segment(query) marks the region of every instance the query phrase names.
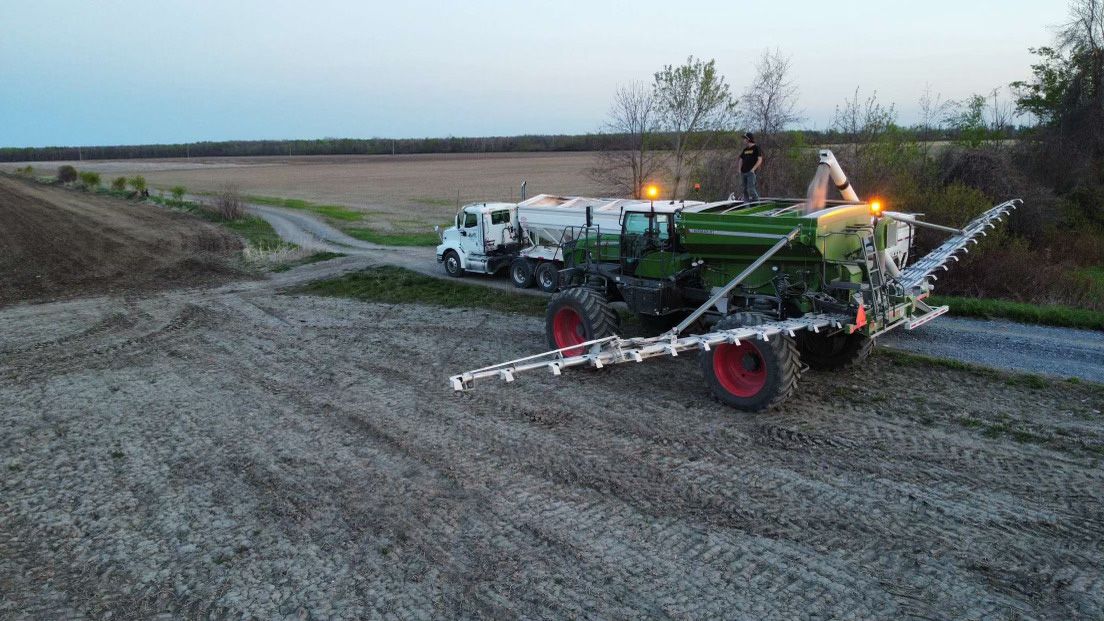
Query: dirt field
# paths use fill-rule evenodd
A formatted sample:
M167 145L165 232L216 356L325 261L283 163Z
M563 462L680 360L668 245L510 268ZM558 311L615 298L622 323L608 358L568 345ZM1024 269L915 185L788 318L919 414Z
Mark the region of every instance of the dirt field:
M694 359L670 359L600 372L528 377L456 397L445 385L448 374L536 351L543 341L541 319L416 305L394 306L277 293L274 289L367 261L352 257L296 269L268 282L10 308L0 318L0 617L148 618L161 611L176 617L414 618L1100 618L1104 613L1104 468L1100 467L1104 429L1099 389L1063 383L1037 388L956 371L895 364L881 356L857 373L807 375L797 395L781 412L750 417L721 408L705 396ZM1029 437L1005 433L1002 426L1031 429Z
M0 306L31 300L50 299L116 291L124 292L219 283L241 274L228 261L242 247L238 238L194 218L145 205L138 205L0 176Z
M458 190L461 202L517 199L520 183L527 180L529 196L540 192L574 194L603 194L604 189L586 176L585 170L593 165L594 153L521 153L513 154L453 154L390 156L340 156L170 159L69 162L80 170L99 170L107 180L115 176L142 174L154 188L166 189L179 184L193 192L216 191L231 183L246 194L295 198L362 209L378 219L399 225L414 223L432 225L447 221L454 215ZM52 174L62 162L31 163L39 174ZM0 164L0 170L13 170L28 163Z

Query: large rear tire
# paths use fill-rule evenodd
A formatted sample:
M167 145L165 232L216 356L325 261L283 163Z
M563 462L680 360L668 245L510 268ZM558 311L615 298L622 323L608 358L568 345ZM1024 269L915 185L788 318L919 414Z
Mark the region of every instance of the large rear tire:
M515 287L524 289L532 286L534 282L532 264L528 259L521 257L517 257L511 264L509 270L510 279Z
M458 253L452 250L447 250L443 256L443 262L447 275L458 278L463 277L465 272L462 266Z
M705 381L713 396L724 405L747 411L761 411L776 407L788 399L795 390L802 368L794 339L779 333L766 341L756 338L741 340L740 345L728 344L714 345L710 351L700 353L700 363ZM761 324L767 321L766 316L750 313L738 313L723 319L714 326L714 331Z
M568 348L588 341L616 335L619 327L618 317L603 294L586 287L575 287L556 293L550 300L546 314L546 336L550 347L554 349ZM563 356L572 356L584 353L583 346L563 351Z
M863 333L833 335L815 334L806 330L798 333L797 344L802 362L814 370L823 371L832 371L846 369L862 363L870 354L874 346L874 340Z
M560 284L560 275L559 268L555 262L542 262L536 269L534 273L534 279L538 288L542 291L548 293L554 293L559 290Z

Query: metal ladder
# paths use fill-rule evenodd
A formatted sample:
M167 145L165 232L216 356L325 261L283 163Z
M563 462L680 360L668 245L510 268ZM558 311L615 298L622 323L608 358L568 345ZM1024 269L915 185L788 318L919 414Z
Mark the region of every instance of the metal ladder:
M874 316L880 319L885 317L889 308L881 262L873 235L863 237L863 249L866 267L868 274L868 289L870 293L870 304Z

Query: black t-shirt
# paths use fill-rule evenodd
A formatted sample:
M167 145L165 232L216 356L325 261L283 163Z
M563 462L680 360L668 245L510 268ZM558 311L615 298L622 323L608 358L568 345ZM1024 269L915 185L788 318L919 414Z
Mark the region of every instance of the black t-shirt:
M756 144L753 144L744 148L740 156L741 164L741 173L747 173L751 171L762 154L760 147Z

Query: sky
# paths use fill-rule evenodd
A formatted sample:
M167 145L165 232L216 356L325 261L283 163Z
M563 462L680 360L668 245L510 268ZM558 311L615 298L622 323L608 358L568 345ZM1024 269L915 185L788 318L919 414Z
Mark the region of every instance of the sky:
M902 124L916 121L919 97L927 85L945 98L959 99L1029 77L1030 48L1049 44L1067 12L1065 0L793 1L662 2L654 0L614 1L376 1L36 0L6 3L0 11L0 146L99 145L247 139L426 137L582 133L600 131L617 87L635 81L648 81L664 65L681 63L690 55L715 61L737 95L753 79L756 60L769 47L790 56L806 128L826 128L835 108L859 88L897 106Z

